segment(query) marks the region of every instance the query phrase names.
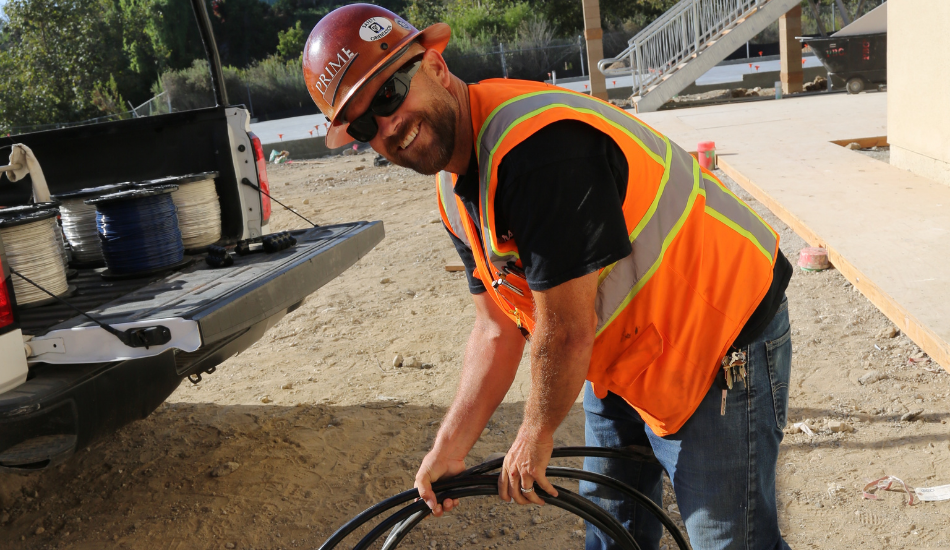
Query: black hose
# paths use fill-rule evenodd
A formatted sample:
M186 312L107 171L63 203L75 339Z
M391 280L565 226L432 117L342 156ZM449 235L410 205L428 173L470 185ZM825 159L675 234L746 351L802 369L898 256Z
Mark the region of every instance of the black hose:
M689 545L682 533L666 512L648 497L623 482L602 474L572 468L550 467L546 471L546 477L574 479L594 483L614 489L633 499L655 516L668 531L681 550L689 550ZM409 532L429 514L423 513L416 514L394 528L385 542L381 550L393 550L407 536Z
M554 448L552 452L551 458L590 457L619 459L632 460L639 460L639 457L629 452L619 449L600 447L574 446L562 447ZM489 461L484 462L469 469L459 475L459 477L463 476L484 474L499 468L503 465L504 457L500 457Z
M425 502L418 499L418 490L411 489L379 502L356 516L332 534L319 550L331 550L356 529L376 517L401 504L414 500L415 502L394 513L365 536L355 548L364 549L377 540L387 529L394 528L384 544L386 550L395 548L403 538L431 512ZM538 494L544 501L581 517L606 533L624 548L640 548L629 533L616 519L594 503L562 488L557 488L560 496L552 497L537 487ZM485 474L502 466L504 459L500 458L474 466L455 477L434 483L432 487L439 501L478 495L498 495L497 484L498 474L490 475ZM626 484L602 474L569 468L552 467L547 470L547 476L583 480L607 486L623 493L641 504L667 528L681 550L689 550L689 544L668 515L650 499ZM617 449L590 447L562 447L553 449L552 458L575 457L593 457L623 459L637 459L633 454Z
M550 505L563 509L590 522L609 535L626 550L640 550L632 535L612 516L595 504L561 487L555 487L559 494L556 498L539 489L536 494ZM424 501L419 500L395 513L381 522L372 530L355 546L353 550L365 550L388 530L418 512L422 512L423 518L431 512ZM438 494L437 498L441 501L472 496L486 496L497 495L497 474L494 486L487 486L475 481L472 486L453 489Z
M338 529L320 548L326 550L333 548L357 528L375 517L401 504L417 499L419 495L418 490L413 488L388 498L372 506L355 517ZM433 489L436 493L455 488L473 485L471 479L458 476L443 481L439 481L433 484ZM484 485L497 484L496 476L471 476L485 480Z

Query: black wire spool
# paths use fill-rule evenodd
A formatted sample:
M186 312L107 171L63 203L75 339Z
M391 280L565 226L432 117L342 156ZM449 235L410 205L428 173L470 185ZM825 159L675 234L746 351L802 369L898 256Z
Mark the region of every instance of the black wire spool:
M413 503L400 509L378 524L354 546L354 550L364 550L378 540L387 530L391 530L382 547L383 550L393 550L431 511L423 500L418 500L418 490L410 489L380 502L364 511L342 526L323 543L319 550L331 550L357 529L371 520L402 504L413 501ZM556 485L559 497L552 497L536 486L537 495L546 503L565 510L586 520L608 534L623 548L636 550L640 548L632 537L615 518L594 503ZM643 494L622 482L601 474L570 468L549 467L546 472L547 477L572 479L592 482L617 490L638 503L661 522L681 550L690 550L689 543L672 520L663 509ZM438 501L481 495L497 495L497 474L486 474L501 467L504 459L498 458L473 467L453 478L433 483ZM552 458L577 457L597 457L630 460L633 456L621 450L591 447L563 447L553 449Z
M171 185L144 189L135 189L106 195L85 201L97 208L96 220L98 233L103 255L107 268L101 275L106 278L128 278L146 276L184 267L194 260L185 257L176 209L170 195L178 186Z

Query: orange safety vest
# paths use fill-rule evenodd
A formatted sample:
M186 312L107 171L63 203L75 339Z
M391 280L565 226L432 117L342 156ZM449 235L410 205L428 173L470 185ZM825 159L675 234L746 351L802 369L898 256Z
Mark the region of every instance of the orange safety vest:
M531 333L535 325L533 296L522 274L516 238L499 239L495 229L495 201L498 168L506 153L546 125L567 119L582 121L612 137L627 158L630 172L622 209L633 250L630 255L600 271L595 305L597 317L596 336L587 378L601 399L610 391L624 398L659 436L675 433L695 411L715 378L720 362L770 287L780 239L775 231L688 153L626 111L589 96L540 83L495 78L468 87L479 172L479 220L473 220L453 190L457 176L444 171L437 176L440 212L448 229L472 249L477 266L474 274L482 281L495 303L520 327Z

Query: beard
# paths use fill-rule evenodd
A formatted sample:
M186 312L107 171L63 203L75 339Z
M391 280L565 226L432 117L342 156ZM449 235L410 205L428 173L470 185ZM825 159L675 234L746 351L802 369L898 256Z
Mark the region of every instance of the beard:
M387 140L387 146L393 163L425 175L433 175L444 169L449 162L454 151L457 123L457 103L448 91L438 86L432 86L437 90L436 97L430 104L428 110L422 113L411 123L404 125L405 129L399 136L393 136ZM411 151L407 152L398 147L417 124L417 120L424 127L429 128L431 135L431 143L427 144L422 143L410 145Z

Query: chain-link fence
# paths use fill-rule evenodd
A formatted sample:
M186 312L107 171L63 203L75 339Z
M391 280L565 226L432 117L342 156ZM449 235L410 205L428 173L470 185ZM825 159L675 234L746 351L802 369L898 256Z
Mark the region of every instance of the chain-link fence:
M445 52L444 57L451 72L465 82L472 83L491 78L508 78L539 81L550 79L555 72L558 79L589 75L590 70L588 66L586 43L581 36L571 38L550 39L513 43L498 43L491 46L461 52L450 49ZM622 50L633 33L623 31L605 33L603 40L605 55L612 55Z

